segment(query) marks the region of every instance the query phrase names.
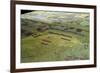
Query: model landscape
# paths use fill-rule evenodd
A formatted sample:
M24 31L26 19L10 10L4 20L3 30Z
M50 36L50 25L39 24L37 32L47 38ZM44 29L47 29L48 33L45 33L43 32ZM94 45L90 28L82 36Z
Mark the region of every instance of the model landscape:
M47 11L32 11L27 13L21 14L21 62L25 62L23 63L30 62L40 62L57 61L64 61L81 60L85 60L89 59L89 13L85 13L69 12Z

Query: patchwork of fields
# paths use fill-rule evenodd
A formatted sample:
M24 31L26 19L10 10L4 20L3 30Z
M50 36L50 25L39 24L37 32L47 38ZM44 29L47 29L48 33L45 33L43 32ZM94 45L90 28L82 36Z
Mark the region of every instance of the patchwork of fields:
M57 12L43 11L31 11L33 12L26 13L21 15L21 62L37 62L54 61L60 61L77 60L84 60L89 59L89 14L87 13L69 13L65 12L61 14L61 12ZM60 14L62 15L59 15Z

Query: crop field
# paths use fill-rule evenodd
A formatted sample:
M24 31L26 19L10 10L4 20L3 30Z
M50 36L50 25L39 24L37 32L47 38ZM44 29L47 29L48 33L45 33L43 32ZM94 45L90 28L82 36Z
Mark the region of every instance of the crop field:
M30 62L39 62L56 61L61 61L78 60L85 60L89 59L89 14L87 13L74 13L51 11L32 11L27 13L21 14L21 62L25 62L23 63Z

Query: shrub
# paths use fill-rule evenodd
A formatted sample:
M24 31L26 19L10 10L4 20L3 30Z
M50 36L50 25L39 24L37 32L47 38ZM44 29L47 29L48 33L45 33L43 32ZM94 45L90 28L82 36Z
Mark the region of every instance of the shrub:
M75 30L78 32L82 32L82 29L78 28Z

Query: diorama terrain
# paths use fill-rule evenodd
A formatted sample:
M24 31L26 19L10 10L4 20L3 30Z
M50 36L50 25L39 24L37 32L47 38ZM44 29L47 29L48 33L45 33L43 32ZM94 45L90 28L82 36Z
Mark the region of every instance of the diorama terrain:
M62 61L79 60L85 60L89 59L89 13L85 13L69 12L47 11L32 11L27 13L21 14L21 62L25 62L23 63L30 62L39 62L56 61Z

